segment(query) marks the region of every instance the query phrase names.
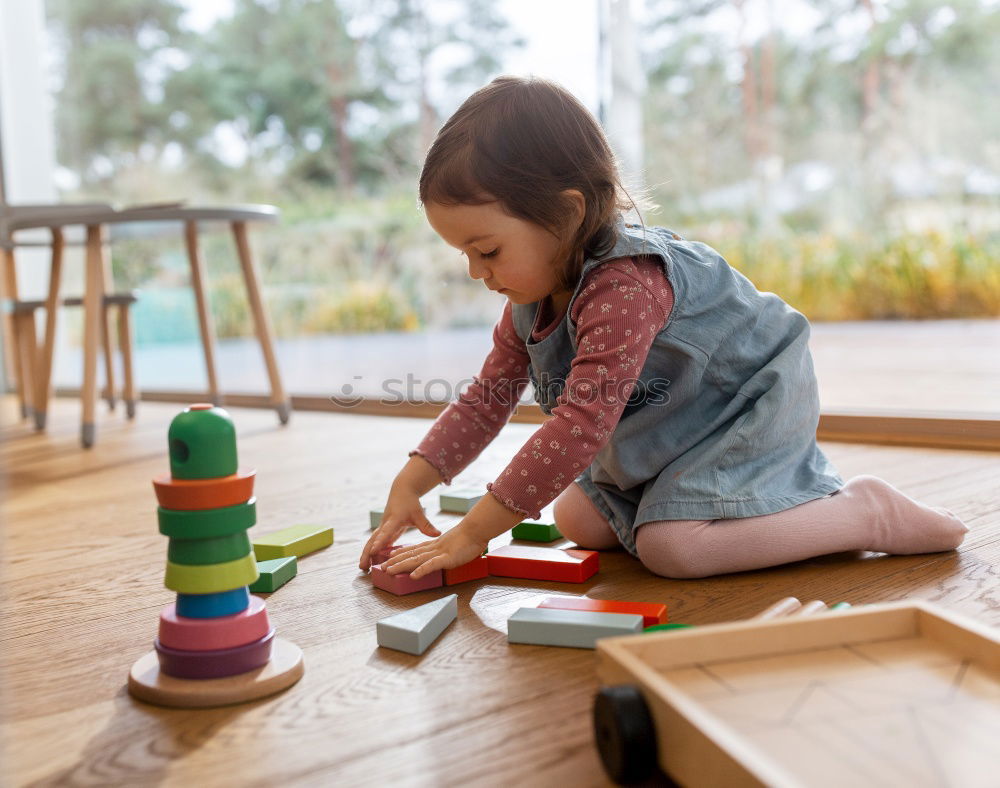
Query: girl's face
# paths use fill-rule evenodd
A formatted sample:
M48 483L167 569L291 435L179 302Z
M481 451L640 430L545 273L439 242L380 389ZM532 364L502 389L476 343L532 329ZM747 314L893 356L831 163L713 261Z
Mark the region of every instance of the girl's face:
M516 305L534 303L560 291L557 272L560 261L555 259L560 247L559 239L540 225L507 214L498 201L477 205L444 205L427 202L425 210L430 225L446 242L467 256L470 276L481 280L490 289L501 293Z

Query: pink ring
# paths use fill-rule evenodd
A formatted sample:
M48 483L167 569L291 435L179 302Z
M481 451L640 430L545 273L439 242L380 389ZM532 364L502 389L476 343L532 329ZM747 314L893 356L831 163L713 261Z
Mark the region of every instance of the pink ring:
M159 632L159 642L166 648L187 651L204 651L229 649L248 644L265 637L270 629L269 622L264 600L256 596L251 596L249 606L239 613L213 618L189 618L176 615L175 602L164 608L160 615Z

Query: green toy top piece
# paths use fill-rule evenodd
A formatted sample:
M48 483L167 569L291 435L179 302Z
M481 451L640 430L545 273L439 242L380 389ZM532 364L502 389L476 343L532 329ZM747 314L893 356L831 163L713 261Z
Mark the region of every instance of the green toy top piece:
M204 479L222 477L237 473L237 454L235 429L231 418L225 409L204 403L191 405L173 419L168 430L168 439L171 475L175 479Z

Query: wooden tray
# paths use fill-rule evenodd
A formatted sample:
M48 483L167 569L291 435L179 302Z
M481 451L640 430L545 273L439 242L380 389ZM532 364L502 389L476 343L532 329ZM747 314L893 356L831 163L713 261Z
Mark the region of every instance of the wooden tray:
M961 786L1000 786L1000 638L996 631L923 602L902 602L866 606L809 617L744 622L599 640L599 677L604 685L632 684L639 688L655 729L656 757L662 770L685 786Z

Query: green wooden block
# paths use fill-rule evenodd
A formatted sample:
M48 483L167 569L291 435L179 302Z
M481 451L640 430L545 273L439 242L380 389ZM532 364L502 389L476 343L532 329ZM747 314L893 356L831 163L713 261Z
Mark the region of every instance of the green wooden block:
M521 522L512 529L512 538L539 542L550 542L562 537L555 524L539 520L530 519Z
M289 556L301 557L332 544L334 536L332 527L303 524L293 526L262 536L255 537L253 544L254 552L258 561L269 560Z
M280 558L257 562L257 567L260 574L259 579L249 586L250 592L272 593L297 575L297 558L293 555Z
M238 461L235 430L231 417L224 409L206 404L196 404L187 408L173 419L168 430L168 441L171 475L173 479L200 479L221 477L236 473Z
M252 551L251 543L247 532L243 530L233 534L209 539L182 539L170 538L168 545L168 560L176 564L196 565L224 563L249 555Z
M642 631L645 633L691 628L691 625L680 623L668 623L666 624L660 624L647 627Z
M384 509L374 509L370 511L370 530L374 531L378 528L381 522L381 519L384 514Z

